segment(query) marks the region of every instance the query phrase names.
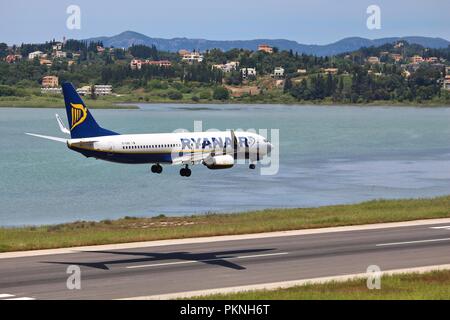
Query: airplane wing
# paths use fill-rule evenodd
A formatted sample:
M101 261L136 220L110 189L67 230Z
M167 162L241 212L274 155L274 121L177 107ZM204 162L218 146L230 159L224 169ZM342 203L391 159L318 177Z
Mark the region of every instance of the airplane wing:
M50 140L65 143L67 143L67 139L57 137L42 135L30 133L24 133L31 136L33 136Z
M202 152L190 153L186 152L183 156L177 157L172 159L172 164L175 165L191 164L192 165L200 163L205 159L211 155L211 153L209 152Z

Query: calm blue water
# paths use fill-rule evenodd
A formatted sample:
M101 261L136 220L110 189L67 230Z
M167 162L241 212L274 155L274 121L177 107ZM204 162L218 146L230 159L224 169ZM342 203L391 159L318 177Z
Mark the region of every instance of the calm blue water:
M65 119L65 111L52 109L0 109L0 226L57 223L82 219L95 220L127 216L178 215L211 212L231 212L272 207L304 207L357 202L369 199L423 197L450 194L450 108L366 107L353 107L212 105L142 105L140 110L93 110L93 114L102 126L121 133L170 132L178 128L193 130L193 120L203 120L203 129L252 128L280 128L280 171L275 176L261 176L257 170L249 171L246 166L239 166L230 170L212 171L196 165L190 178L179 177L178 167L165 167L162 175L151 174L148 166L115 164L86 158L67 149L65 145L24 135L24 131L61 136L54 115L56 111Z

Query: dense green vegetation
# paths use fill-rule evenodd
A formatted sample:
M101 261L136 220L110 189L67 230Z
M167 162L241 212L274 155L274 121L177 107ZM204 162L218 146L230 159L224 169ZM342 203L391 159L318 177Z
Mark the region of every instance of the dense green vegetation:
M359 50L331 57L321 57L276 50L272 54L256 51L233 49L226 52L216 49L205 52L203 62L190 64L182 61L181 56L176 53L160 51L154 46L135 45L126 50L115 48L102 48L102 43L87 43L75 40L68 40L61 49L68 54L66 58L57 58L53 55L55 40L44 44L25 44L10 48L0 43L0 97L10 97L39 96L40 81L44 75L57 75L60 81L71 81L77 86L100 84L112 84L116 94L122 95L122 101L165 102L169 101L196 102L226 101L254 103L367 103L450 104L450 91L442 89L442 83L450 58L450 48L430 49L404 42L402 46L388 44L378 47L363 48ZM168 60L173 64L169 67L145 64L139 69L131 69L130 64L131 59ZM52 61L52 66L41 65L38 59L29 61L26 55L38 49L47 54ZM235 70L228 73L212 66L234 61L240 66ZM228 92L234 88L259 88L257 93L228 94L224 92L225 85ZM257 76L244 79L239 68L256 68ZM435 57L437 62L411 63L410 58L418 54L425 59ZM3 61L7 54L22 54L24 59L11 63ZM284 67L284 74L281 78L272 76L275 67ZM368 57L377 57L379 61L371 64ZM400 55L400 59L394 59L393 55Z
M139 218L127 217L117 220L106 220L99 222L92 222L80 221L72 223L45 226L12 228L0 228L0 252L104 244L167 239L266 232L313 228L340 226L387 222L450 217L450 196L428 199L406 200L384 200L372 201L351 205L339 205L314 208L282 209L269 209L260 211L230 214L211 214L180 217L171 217L159 216L152 218Z
M381 290L370 290L367 288L366 279L356 279L343 282L330 282L322 284L309 284L285 289L252 291L239 293L206 296L198 297L202 299L248 300L266 300L270 299L277 300L443 300L450 300L450 270L436 271L421 274L415 273L383 276L381 280Z

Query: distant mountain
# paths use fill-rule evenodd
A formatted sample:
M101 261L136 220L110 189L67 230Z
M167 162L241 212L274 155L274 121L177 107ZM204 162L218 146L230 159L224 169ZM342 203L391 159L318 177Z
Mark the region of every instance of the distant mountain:
M444 48L450 45L450 41L440 38L422 37L416 36L383 38L371 40L359 37L349 37L330 44L322 45L311 45L301 44L295 41L280 39L229 40L212 40L200 39L178 38L169 39L157 38L152 38L136 32L131 31L127 31L111 37L99 37L87 39L85 41L102 41L104 45L108 47L127 48L134 44L141 44L149 46L154 45L160 50L175 52L181 49L193 50L194 49L202 51L214 48L218 48L225 51L235 48L240 48L253 50L257 49L258 44L265 43L283 50L292 50L296 52L324 56L339 54L344 52L357 50L362 47L379 46L388 43L392 43L400 40L404 40L430 48Z

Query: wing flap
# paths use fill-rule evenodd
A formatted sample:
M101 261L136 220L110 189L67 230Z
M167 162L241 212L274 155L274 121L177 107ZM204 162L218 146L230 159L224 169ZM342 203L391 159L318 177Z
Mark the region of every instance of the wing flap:
M180 157L175 157L177 158L172 159L172 164L175 165L192 164L196 164L200 163L205 159L211 155L211 153L209 152L197 152L195 153L187 153Z

